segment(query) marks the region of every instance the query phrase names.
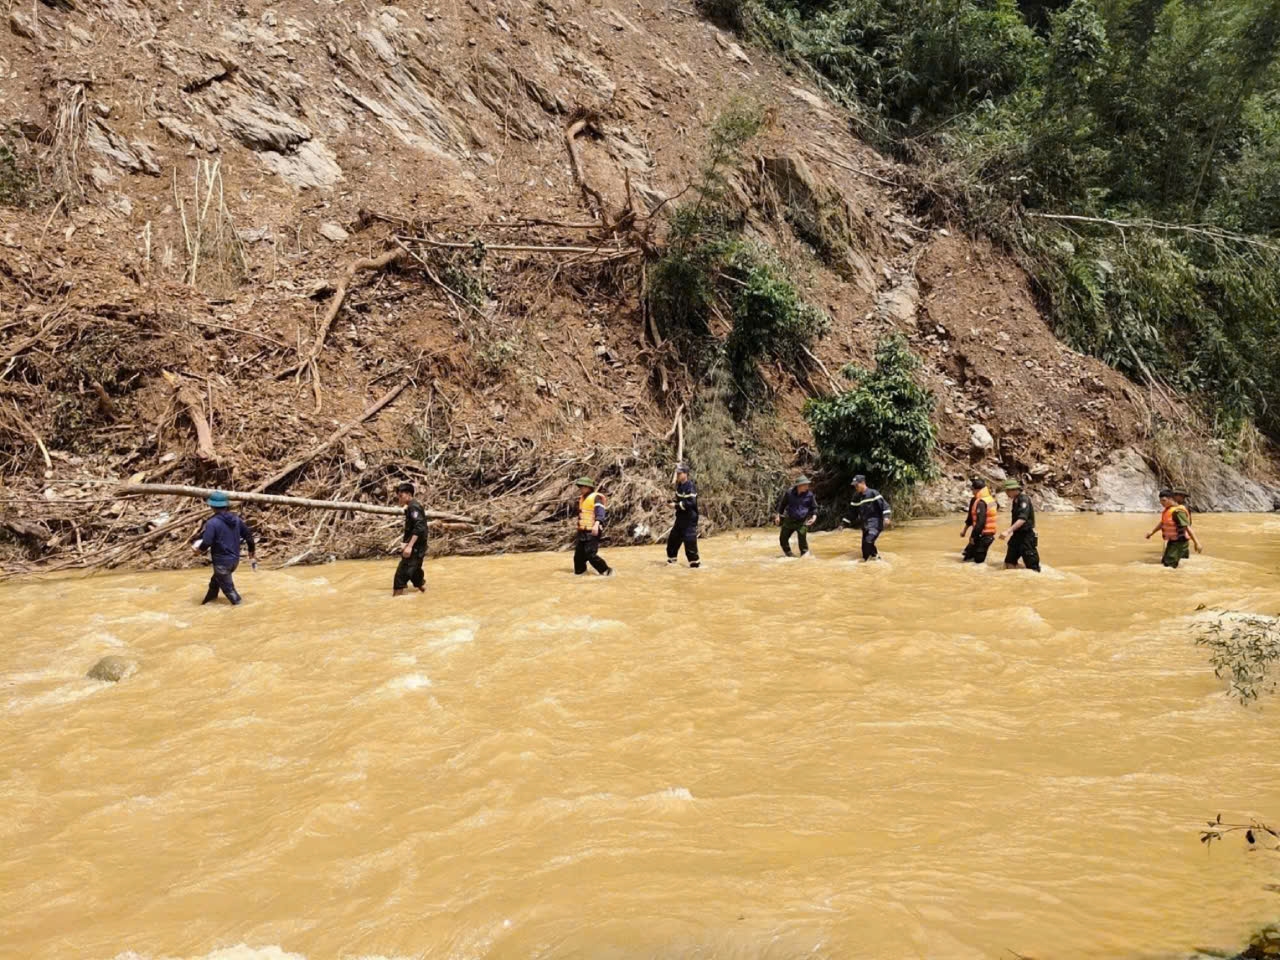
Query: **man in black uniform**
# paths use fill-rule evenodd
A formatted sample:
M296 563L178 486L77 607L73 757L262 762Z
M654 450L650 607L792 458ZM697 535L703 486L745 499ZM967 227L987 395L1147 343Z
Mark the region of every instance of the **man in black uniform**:
M1005 490L1011 498L1010 506L1012 522L1011 528L999 535L1002 540L1008 540L1008 545L1004 562L1006 569L1016 569L1019 559L1023 560L1027 569L1040 572L1037 536L1035 530L1035 513L1029 497L1025 494L1021 481L1012 478L1005 483Z
M891 509L879 491L868 487L864 475L854 476L852 483L856 495L850 504L850 512L844 519L845 524L860 525L862 532L862 558L864 562L879 558L876 542L884 527L891 523Z
M677 468L675 499L675 516L673 526L668 538L666 548L668 564L676 564L681 543L683 543L687 560L691 568L698 568L700 564L697 539L697 528L699 516L697 494L695 486L689 476L688 465L680 464Z
M420 592L425 593L425 576L422 568L427 550L427 523L425 510L414 498L414 485L405 481L397 487L397 496L399 503L405 510L404 534L400 560L395 573L393 584L393 596L401 596L410 582Z

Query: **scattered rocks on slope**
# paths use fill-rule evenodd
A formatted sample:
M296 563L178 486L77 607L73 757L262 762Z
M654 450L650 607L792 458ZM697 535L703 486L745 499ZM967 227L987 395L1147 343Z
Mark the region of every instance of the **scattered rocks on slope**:
M90 679L111 683L119 682L133 675L137 669L137 664L118 656L106 656L97 662L90 670L86 676Z

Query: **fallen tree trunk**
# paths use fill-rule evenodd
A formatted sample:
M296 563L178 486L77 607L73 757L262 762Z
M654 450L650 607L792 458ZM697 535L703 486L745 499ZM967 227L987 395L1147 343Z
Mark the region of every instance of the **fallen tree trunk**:
M392 402L410 384L411 380L405 380L364 411L358 419L352 421L341 427L321 443L311 449L301 457L287 465L271 477L254 487L252 492L261 493L285 479L292 473L308 464L321 453L328 449Z
M349 501L332 501L250 492L225 491L231 501L287 506L296 506L314 509L357 512L393 516L403 516L404 510L400 507ZM116 490L118 495L165 495L205 499L215 491L211 488L177 485L140 483L123 485ZM466 526L473 526L477 522L469 517L443 512L426 510L425 514L428 519Z

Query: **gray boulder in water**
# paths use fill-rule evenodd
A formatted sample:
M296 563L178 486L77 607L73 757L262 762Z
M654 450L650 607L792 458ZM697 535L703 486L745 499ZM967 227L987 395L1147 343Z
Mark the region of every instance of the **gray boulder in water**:
M137 668L136 664L121 657L115 656L107 656L98 661L87 674L88 678L106 682L118 682L127 678L133 674Z

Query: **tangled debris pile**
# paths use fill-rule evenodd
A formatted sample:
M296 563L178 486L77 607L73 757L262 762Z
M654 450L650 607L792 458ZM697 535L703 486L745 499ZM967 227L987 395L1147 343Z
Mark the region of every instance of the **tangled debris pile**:
M764 57L751 56L691 10L640 0L628 6L560 0L411 8L246 0L218 22L175 1L93 0L11 12L0 68L0 467L0 559L6 570L188 563L180 544L198 519L192 508L114 495L119 483L162 481L381 503L395 481L414 479L437 510L476 517L477 527L446 532L435 548L466 553L562 544L571 476L599 476L610 494L615 534L647 539L666 529L668 471L686 432L707 460L724 460L725 488L705 487L711 522L752 522L767 506L718 515L715 502L753 502L783 469L812 465L803 401L828 380L782 364L761 365L770 414L748 433L729 425L648 323L643 294L646 266L660 250L671 210L695 181L708 132L732 88L767 119L730 183L746 237L772 251L832 322L812 350L814 371L865 361L882 335L901 332L927 361L922 377L935 393L945 472L953 481L976 469L1027 472L1054 498L1080 500L1111 451L1138 441L1151 424L1150 402L1114 371L1065 349L1044 324L1021 271L997 251L920 217L902 171L850 135L849 117ZM296 560L378 555L394 540L392 524L353 515L272 508L253 517L268 547ZM970 446L975 424L994 439L984 451Z

